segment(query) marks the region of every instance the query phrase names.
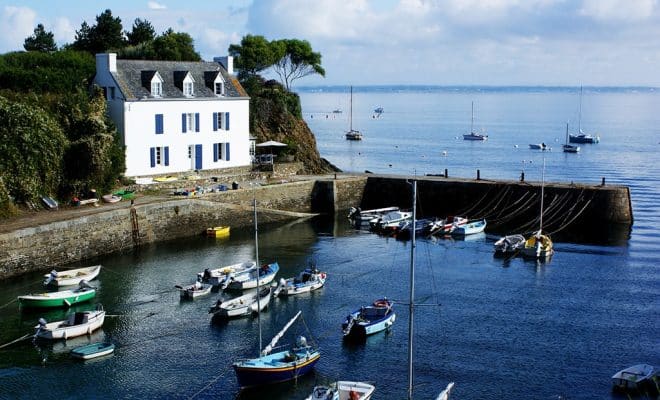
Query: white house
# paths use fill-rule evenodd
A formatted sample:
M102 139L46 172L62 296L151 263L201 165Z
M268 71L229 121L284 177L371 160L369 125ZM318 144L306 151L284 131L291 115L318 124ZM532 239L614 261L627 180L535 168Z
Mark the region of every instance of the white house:
M126 168L125 175L130 177L179 173L194 170L209 170L250 165L249 97L233 74L232 57L220 57L211 62L195 62L128 60L118 59L114 53L96 54L96 75L93 81L104 90L107 101L109 115L116 125L126 149Z

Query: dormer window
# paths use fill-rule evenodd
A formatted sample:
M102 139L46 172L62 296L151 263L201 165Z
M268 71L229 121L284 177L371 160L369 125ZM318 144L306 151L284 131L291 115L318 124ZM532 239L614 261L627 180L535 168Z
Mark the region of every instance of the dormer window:
M151 93L153 97L162 97L162 83L159 81L155 80L151 82Z
M214 93L218 96L224 96L225 94L225 86L223 81L217 81L216 83L215 81L214 88L215 88Z
M183 92L184 96L188 97L192 97L194 94L194 89L193 82L191 81L188 82L184 81L183 84Z

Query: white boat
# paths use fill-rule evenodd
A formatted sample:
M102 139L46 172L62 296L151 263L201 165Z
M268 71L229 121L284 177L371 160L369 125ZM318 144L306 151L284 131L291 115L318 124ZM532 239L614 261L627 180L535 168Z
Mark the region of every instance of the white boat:
M385 214L381 216L373 218L369 222L370 228L373 230L381 230L390 227L398 227L400 222L408 220L412 217L412 213L408 211L400 211L392 211Z
M550 150L550 147L548 146L544 143L539 143L541 144L529 144L529 148L532 149L537 150L541 150L545 151L546 150Z
M456 216L448 216L447 218L440 220L435 221L432 226L429 233L432 235L443 235L450 234L454 228L467 224L468 220L466 217Z
M352 97L353 89L351 85L350 90L350 101L349 124L349 130L345 135L346 139L355 141L362 140L363 136L361 132L357 130L354 130L352 124Z
M494 250L495 256L514 256L518 254L524 248L525 240L524 236L520 234L515 234L502 237L494 243Z
M579 105L578 124L578 129L577 134L570 134L568 140L571 143L575 143L592 144L599 143L600 137L596 135L596 136L584 133L581 128L581 115L582 93L582 87L580 87Z
M645 385L652 384L652 381L656 374L655 368L653 366L646 364L639 364L623 369L612 376L612 383L614 389L625 391L630 390L636 390L641 388Z
M202 283L198 281L193 284L185 287L175 286L180 290L180 299L194 299L202 296L207 295L212 291L213 285L209 283Z
M209 310L209 313L212 313L214 318L232 318L246 316L263 311L267 307L270 302L272 295L271 287L264 287L259 290L255 290L235 298L225 301L218 300Z
M399 207L391 206L393 207L387 207L375 209L365 210L361 210L360 207L351 207L348 214L348 218L353 221L357 224L367 223L371 220L382 216L387 213L395 211L399 211Z
M228 280L227 289L232 290L242 290L255 288L259 285L268 285L272 282L280 268L278 263L276 262L269 264L265 264L258 268L252 268L236 274L230 274Z
M219 267L215 269L206 269L202 272L198 273L198 280L204 283L209 283L215 287L219 287L224 290L227 287L230 276L234 274L238 274L250 269L256 269L256 261L248 261L231 265Z
M569 144L569 143L568 122L566 125L566 137L565 144L561 147L563 148L563 152L570 153L577 153L581 150L579 146Z
M451 236L463 236L472 235L484 232L487 223L485 219L469 222L462 225L455 225L451 232Z
M306 400L369 400L375 390L375 386L364 382L346 381L338 381L328 386L315 386L311 395L306 398Z
M93 311L76 312L70 315L66 320L53 322L48 323L45 319L39 318L39 325L35 326L35 337L50 340L67 339L91 333L103 325L106 312L100 309Z
M472 141L479 140L483 141L488 139L488 135L476 133L473 128L474 112L474 105L472 101L471 125L470 132L469 134L464 134L463 137L464 140L470 140Z
M69 286L78 285L82 280L89 281L94 279L100 274L101 264L88 267L63 271L52 270L49 274L44 274L44 285L59 286Z
M310 267L303 271L296 277L285 279L281 279L275 290L275 296L281 295L286 296L304 293L313 291L323 287L326 279L326 273L320 271L315 267Z

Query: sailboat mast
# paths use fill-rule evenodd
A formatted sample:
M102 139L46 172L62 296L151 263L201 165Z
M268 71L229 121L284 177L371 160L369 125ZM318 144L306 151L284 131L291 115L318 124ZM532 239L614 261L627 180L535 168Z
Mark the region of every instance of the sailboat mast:
M258 318L259 344L258 348L261 352L262 344L261 320L260 305L260 295L259 291L260 289L259 285L260 281L260 268L258 248L258 230L257 217L256 196L253 200L254 210L254 217L255 239L255 256L257 271L257 304Z
M349 119L349 132L351 132L353 131L352 126L352 95L353 89L351 85L350 90L350 94Z
M417 184L416 180L413 180L412 185L412 193L413 197L412 206L411 246L410 284L409 307L409 321L408 354L408 399L411 400L413 395L413 346L414 296L414 257L415 253L416 209L416 196Z
M472 134L474 132L473 127L473 115L474 105L472 100L471 107L471 124L470 133Z
M540 222L539 235L541 234L543 223L543 210L544 190L544 183L545 163L545 156L543 159L542 177L541 196L541 205L540 218Z
M582 96L582 92L583 90L581 85L580 89L579 106L578 129L577 134L580 135L581 133L581 112Z
M565 144L568 145L569 143L569 124L567 121L566 126L566 135Z

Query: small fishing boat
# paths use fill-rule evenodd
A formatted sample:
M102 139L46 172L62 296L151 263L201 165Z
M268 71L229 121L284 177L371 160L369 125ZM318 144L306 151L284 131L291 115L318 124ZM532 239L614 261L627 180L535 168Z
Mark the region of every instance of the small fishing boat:
M286 296L309 292L323 287L326 277L326 273L320 271L315 267L310 267L303 271L296 277L285 279L281 279L275 291L275 296L281 295Z
M445 235L450 234L455 227L465 225L468 221L467 217L455 216L448 216L445 220L436 221L433 225L429 233L432 235Z
M213 314L213 318L232 318L246 316L263 311L268 305L272 297L272 288L268 286L229 300L225 301L218 300L209 310L209 313Z
M483 220L478 220L469 222L462 225L457 225L452 229L451 234L453 236L463 236L472 235L484 232L487 225L486 219L481 219Z
M399 207L391 206L393 207L387 207L375 209L365 210L361 210L360 207L351 207L348 214L348 218L356 223L356 225L361 225L367 223L371 220L375 218L381 217L387 213L395 211L399 211Z
M345 338L349 338L364 339L366 336L380 332L389 328L395 322L396 316L393 309L393 301L383 298L375 301L370 305L362 307L350 313L342 324L342 331Z
M180 290L180 299L194 299L201 296L208 295L211 291L214 285L207 283L203 283L198 281L193 284L185 287L178 285L174 286Z
M425 236L430 234L431 230L435 228L439 220L427 218L428 219L420 219L415 221L415 231L416 235L420 235ZM412 221L406 221L401 223L400 227L396 235L397 239L403 239L405 240L411 238L411 231L413 226Z
M238 361L232 364L237 377L238 383L241 388L250 387L293 380L310 372L320 358L320 352L314 347L308 344L307 339L303 336L298 336L293 347L289 350L285 349L275 353L271 353L274 348L289 328L301 314L300 310L270 342L260 353L257 358Z
M86 360L101 357L113 353L115 349L115 344L108 342L96 342L83 346L77 347L71 350L71 356L75 358Z
M525 241L522 254L526 257L542 259L550 257L554 253L553 247L553 243L550 237L547 235L542 234L540 230L537 233L531 236Z
M657 372L653 366L646 364L639 364L623 369L612 376L613 389L623 391L644 389L645 386L654 386L653 378L655 377Z
M243 272L247 270L256 268L256 261L248 261L244 262L220 267L213 269L206 269L202 272L198 273L198 280L204 283L210 283L215 287L219 287L225 290L229 282L229 278L234 275Z
M539 143L541 144L529 144L529 148L532 149L537 150L541 150L545 151L546 150L550 150L550 147L548 146L544 143Z
M344 381L338 381L328 386L315 386L311 395L306 398L306 400L369 400L375 390L375 386L364 382Z
M370 229L375 231L398 229L400 222L406 221L412 219L412 213L408 211L400 211L393 211L389 212L382 216L376 217L369 221Z
M519 234L515 234L513 235L509 235L499 238L494 244L494 255L498 257L508 257L517 255L524 247L525 241L526 241L523 235Z
M279 266L277 262L269 264L265 264L258 268L257 267L249 269L239 273L229 275L228 280L227 289L234 290L242 290L256 288L258 284L267 285L271 283L279 270Z
M89 285L84 280L79 283L79 287L75 289L55 292L50 292L18 296L19 305L23 308L44 308L69 307L72 305L90 300L96 296L96 288Z
M213 237L220 238L229 236L230 232L230 227L228 226L217 226L219 227L215 227L207 228L206 233L207 237Z
M102 198L103 202L108 203L114 203L118 202L122 200L122 197L114 194L105 194L107 195L103 195Z
M52 270L49 274L45 274L43 284L47 286L49 285L54 286L69 286L78 285L83 280L90 281L96 278L100 274L101 265L96 265L88 267L63 271Z
M48 323L44 318L39 318L39 325L35 326L35 337L38 338L51 340L66 339L91 333L102 326L106 312L98 305L98 309L94 311L77 312L70 314L66 320Z

